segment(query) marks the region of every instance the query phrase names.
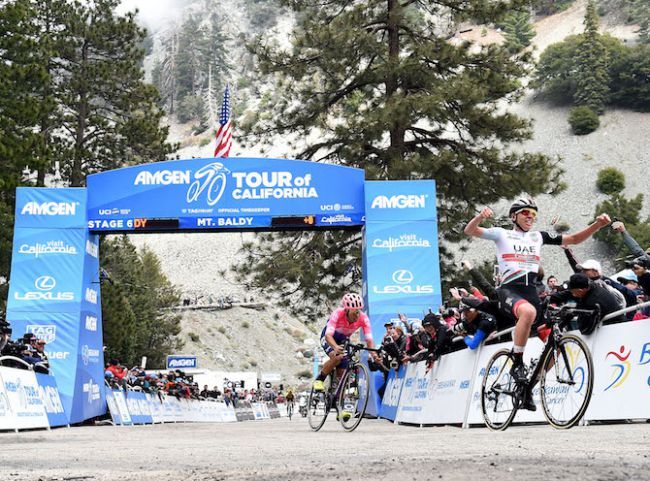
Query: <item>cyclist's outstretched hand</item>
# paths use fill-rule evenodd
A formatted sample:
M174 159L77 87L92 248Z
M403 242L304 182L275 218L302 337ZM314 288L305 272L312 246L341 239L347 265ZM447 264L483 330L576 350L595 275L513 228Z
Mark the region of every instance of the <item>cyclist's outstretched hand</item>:
M596 223L601 227L608 226L611 222L609 215L603 213L596 218Z
M479 214L482 219L485 219L494 217L494 213L491 208L487 207L484 207Z

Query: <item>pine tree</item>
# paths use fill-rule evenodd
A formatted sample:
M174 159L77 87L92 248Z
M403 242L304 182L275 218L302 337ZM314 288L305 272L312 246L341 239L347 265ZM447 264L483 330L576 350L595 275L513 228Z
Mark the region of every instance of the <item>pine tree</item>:
M535 36L535 32L530 22L530 13L526 11L516 11L506 15L503 22L503 28L506 41L506 46L509 51L514 54L519 52L530 45L531 41Z
M473 215L477 206L528 191L532 195L560 188L558 164L541 154L514 152L511 146L531 137L530 122L500 108L502 102L515 99L521 92L520 79L527 71L528 54L514 59L505 48L494 45L478 49L467 43L447 40L454 33L440 27L470 17L489 21L500 20L508 7L523 8L521 4L474 2L447 4L429 1L403 2L396 0L334 0L326 2L282 1L296 15L297 23L292 34L293 46L285 49L258 40L250 49L258 57L260 73L277 78L276 88L263 101L253 122L247 128L250 143L271 145L279 135L300 139L301 145L294 144L298 158L365 168L367 179L437 179L440 231L448 241L461 238L461 224ZM301 273L307 269L306 279L314 279L333 263L318 248L297 251ZM336 260L358 261L358 247L348 235L326 233L322 245L344 245ZM296 250L297 240L293 235L285 241L277 240L256 248L260 260ZM322 291L333 296L348 284L355 285L351 276L323 278ZM292 288L299 303L309 288L298 275ZM307 246L319 243L305 235L300 238ZM279 285L282 293L291 292L289 286ZM274 285L258 283L268 292ZM286 272L278 270L276 278L282 279ZM256 269L248 276L255 282Z
M607 50L598 31L599 22L594 1L589 0L584 21L585 31L580 47L576 76L576 91L574 97L574 104L587 106L597 113L602 115L609 96L609 86L608 59Z
M110 281L102 283L102 311L105 345L110 356L120 359L124 363L132 365L140 362L140 356L147 356L150 365L161 366L166 355L172 354L182 345L177 336L180 332L180 317L168 309L179 304L180 297L178 292L162 272L159 261L154 253L147 249L138 251L125 235L113 239L104 239L100 248L102 265L110 275Z
M67 19L67 33L73 44L61 54L66 70L61 74L62 86L60 106L64 113L61 127L67 132L65 149L66 162L64 171L72 186L82 186L87 174L132 164L164 159L172 150L172 146L165 143L168 128L159 126L164 112L157 107L158 93L154 87L144 83L141 65L143 53L139 46L145 37L145 32L137 26L132 13L120 18L115 13L119 0L95 0L86 4L77 4Z
M15 197L15 188L23 183L22 171L40 143L36 125L43 106L33 93L46 78L46 73L35 52L37 48L38 31L33 21L33 11L28 0L17 0L13 2L3 2L0 6L0 92L0 309L4 311L7 296L12 247Z

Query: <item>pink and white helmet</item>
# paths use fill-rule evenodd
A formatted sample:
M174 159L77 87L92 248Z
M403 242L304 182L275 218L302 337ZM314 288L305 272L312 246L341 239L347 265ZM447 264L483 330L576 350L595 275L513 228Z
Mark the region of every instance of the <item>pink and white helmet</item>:
M353 310L358 309L360 310L364 308L363 298L359 295L355 293L346 293L343 297L341 301L341 307L346 310Z

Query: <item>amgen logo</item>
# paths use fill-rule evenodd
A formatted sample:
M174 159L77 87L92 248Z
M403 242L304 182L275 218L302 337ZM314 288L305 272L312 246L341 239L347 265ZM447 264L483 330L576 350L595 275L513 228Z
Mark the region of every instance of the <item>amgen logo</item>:
M417 208L425 208L426 204L426 195L396 195L388 197L383 195L375 197L371 205L371 209L383 209L394 208L398 209Z
M169 357L167 363L167 369L178 368L193 368L197 367L197 361L196 357L171 358Z
M26 203L21 212L22 215L39 215L62 216L72 216L76 215L76 208L79 203L77 202L48 202L40 203L33 201Z

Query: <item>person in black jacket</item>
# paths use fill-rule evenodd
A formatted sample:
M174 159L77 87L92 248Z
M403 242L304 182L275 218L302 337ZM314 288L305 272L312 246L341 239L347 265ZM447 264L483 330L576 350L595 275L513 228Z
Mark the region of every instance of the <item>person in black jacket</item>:
M601 318L621 309L617 298L607 287L601 283L591 281L584 273L576 273L571 276L569 282L567 290L553 294L549 297L552 303L563 304L571 300L575 301L577 309L596 310L600 310ZM580 318L579 321L580 329L583 334L590 334L595 327L599 319L590 318L592 319ZM605 324L611 324L625 321L625 314L619 314L619 315L605 322Z
M443 354L449 351L454 334L448 327L439 314L430 312L423 318L422 323L423 332L420 333L420 341L422 348L420 351L412 355L405 356L404 360L408 362L418 362L426 359L431 360L436 360Z

